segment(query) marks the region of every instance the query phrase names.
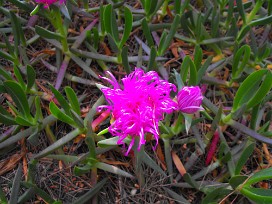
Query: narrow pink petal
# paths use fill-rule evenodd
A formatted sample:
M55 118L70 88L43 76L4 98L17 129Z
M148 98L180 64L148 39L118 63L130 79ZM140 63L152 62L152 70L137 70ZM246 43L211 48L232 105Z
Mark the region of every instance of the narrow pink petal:
M132 148L134 144L135 140L135 137L132 137L132 139L128 147L128 149L125 154L125 156L128 156L128 154Z

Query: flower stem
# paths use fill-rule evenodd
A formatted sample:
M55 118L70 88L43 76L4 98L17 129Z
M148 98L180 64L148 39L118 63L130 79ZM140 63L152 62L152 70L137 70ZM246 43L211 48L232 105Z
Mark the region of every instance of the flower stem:
M171 183L173 183L173 169L172 160L171 153L170 140L168 139L163 139L164 145L165 156L167 168Z
M71 58L69 56L65 55L65 57L61 65L58 73L56 82L55 87L56 90L57 88L57 91L60 87L63 81L67 68Z
M143 146L141 146L139 151L137 150L139 142L139 138L137 136L135 139L135 142L133 146L133 150L135 155L134 160L135 166L135 170L138 180L139 184L141 188L144 186L145 182L143 174L142 165L141 166L142 162L142 158L144 149Z

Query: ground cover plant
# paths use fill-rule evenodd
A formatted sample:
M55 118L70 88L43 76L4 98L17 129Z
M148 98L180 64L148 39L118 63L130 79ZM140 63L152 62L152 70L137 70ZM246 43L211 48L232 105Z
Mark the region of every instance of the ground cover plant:
M0 191L0 203L204 203L272 203L272 153L272 128L271 124L272 110L272 72L271 42L272 0L255 0L199 0L195 1L167 0L113 1L59 0L0 0Z

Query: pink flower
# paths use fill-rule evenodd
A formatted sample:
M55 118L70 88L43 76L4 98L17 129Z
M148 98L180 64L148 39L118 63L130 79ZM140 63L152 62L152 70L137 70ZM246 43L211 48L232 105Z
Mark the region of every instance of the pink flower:
M202 103L203 95L202 97L201 89L197 86L193 86L187 87L189 86L184 86L179 92L177 96L178 105L178 109L182 112L184 113L191 114L197 112L198 110L202 110L204 109L200 107Z
M124 139L130 136L131 140L127 151L125 155L129 153L134 144L136 137L139 137L138 151L139 149L140 151L141 145L145 144L145 133L149 132L153 135L158 144L159 134L158 124L163 118L165 113L170 113L177 109L177 103L172 100L170 96L171 90L176 91L176 86L166 81L161 79L155 71L151 71L146 73L140 68L135 68L135 71L122 79L122 85L119 85L114 76L109 72L110 79L105 77L101 77L109 82L114 88L102 88L102 91L109 105L105 106L99 106L99 110L106 108L112 111L113 118L115 119L109 128L109 132L114 136L118 136L119 138L117 144L124 144Z
M37 3L44 4L44 8L48 8L51 4L56 3L58 1L59 1L60 4L62 4L66 1L65 0L35 0L36 2Z

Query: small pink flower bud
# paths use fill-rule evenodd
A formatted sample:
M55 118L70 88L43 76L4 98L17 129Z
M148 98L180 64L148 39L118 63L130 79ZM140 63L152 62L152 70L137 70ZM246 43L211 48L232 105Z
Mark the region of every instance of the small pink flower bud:
M200 110L202 110L204 109L199 106L201 106L203 97L200 89L199 86L184 86L179 92L177 96L178 106L178 108L181 112L189 114L192 114Z

